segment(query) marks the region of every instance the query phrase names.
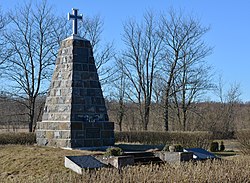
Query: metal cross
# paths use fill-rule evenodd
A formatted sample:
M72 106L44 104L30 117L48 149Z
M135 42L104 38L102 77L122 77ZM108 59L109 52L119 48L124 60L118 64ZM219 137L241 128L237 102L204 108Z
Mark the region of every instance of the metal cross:
M78 15L78 9L76 9L72 8L72 10L73 14L68 13L68 20L74 19L73 20L73 35L77 35L77 22L78 18L80 20L82 20L82 16L83 18L82 14Z

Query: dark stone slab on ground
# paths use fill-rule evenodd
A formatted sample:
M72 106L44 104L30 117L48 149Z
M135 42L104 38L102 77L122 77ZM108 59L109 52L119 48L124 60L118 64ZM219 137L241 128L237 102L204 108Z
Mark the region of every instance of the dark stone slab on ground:
M94 157L92 156L66 156L65 159L65 167L68 168L72 169L74 171L79 174L82 174L82 170L85 169L93 169L97 168L106 167L106 165L101 162Z
M219 159L219 157L218 157L212 153L207 151L207 150L200 148L188 148L190 149L185 148L184 151L185 152L192 152L193 154L193 159L195 160L199 160L214 159Z

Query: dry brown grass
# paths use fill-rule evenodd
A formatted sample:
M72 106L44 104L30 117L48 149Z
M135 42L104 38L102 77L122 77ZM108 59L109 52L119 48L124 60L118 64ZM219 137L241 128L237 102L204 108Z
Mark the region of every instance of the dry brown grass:
M64 157L68 155L82 155L93 154L93 152L88 151L66 150L60 148L40 147L35 146L13 145L2 145L0 148L0 182L4 180L4 181L9 182L17 182L19 181L24 182L28 182L28 180L42 180L40 182L49 182L50 179L57 175L69 175L72 173L64 167Z
M0 182L77 182L94 182L98 183L123 182L202 182L249 182L250 178L250 156L236 156L227 160L209 162L187 163L180 165L175 164L155 165L148 165L127 167L119 171L115 169L88 170L82 175L78 175L64 167L64 156L69 155L75 155L92 154L95 152L83 151L78 151L64 150L57 148L53 148L32 146L10 145L5 146L0 146Z

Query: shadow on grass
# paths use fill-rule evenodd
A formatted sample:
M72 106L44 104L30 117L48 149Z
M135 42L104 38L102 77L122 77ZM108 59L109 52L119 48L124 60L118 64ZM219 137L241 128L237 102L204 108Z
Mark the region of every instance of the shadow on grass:
M220 157L224 157L233 156L237 155L237 153L233 151L224 151L222 152L213 152L214 154Z

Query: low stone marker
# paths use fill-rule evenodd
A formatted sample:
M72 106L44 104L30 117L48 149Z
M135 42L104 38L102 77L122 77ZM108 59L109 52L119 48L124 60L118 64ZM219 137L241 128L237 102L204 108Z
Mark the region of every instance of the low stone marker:
M160 158L162 161L170 163L177 163L193 160L193 153L191 152L157 152L156 151L155 156Z
M81 174L83 173L83 169L93 169L97 168L106 167L106 165L95 158L96 157L90 156L66 156L65 159L65 167L68 168L72 169L74 171L79 174Z
M122 167L130 165L134 165L134 157L132 156L112 156L108 157L102 156L104 157L96 157L99 161L107 165L110 165L118 169L122 168Z
M79 174L82 174L84 169L94 169L98 168L107 167L111 166L117 168L117 169L121 169L122 167L130 165L134 165L134 157L132 156L112 156L108 157L102 156L95 156L87 155L85 156L66 156L65 159L65 167L68 168L69 168Z

